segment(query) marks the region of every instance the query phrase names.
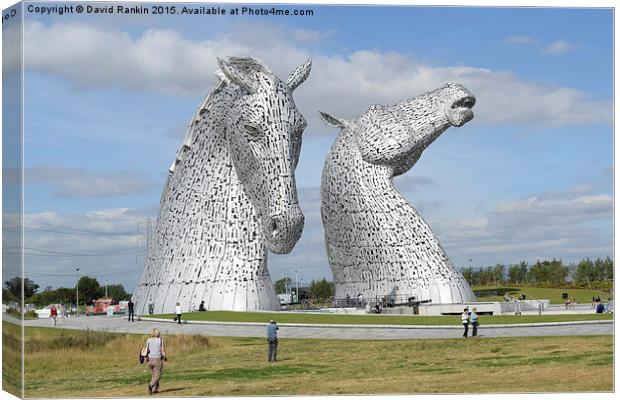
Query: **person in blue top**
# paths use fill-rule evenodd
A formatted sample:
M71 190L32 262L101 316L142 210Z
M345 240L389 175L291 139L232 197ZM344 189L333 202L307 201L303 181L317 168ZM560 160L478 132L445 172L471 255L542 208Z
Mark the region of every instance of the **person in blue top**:
M278 342L277 335L277 331L279 328L276 323L276 321L272 319L267 326L268 355L268 362L276 362L277 350Z
M478 327L479 325L477 312L477 308L473 308L471 313L470 316L470 322L472 326L472 337L476 337L477 335Z

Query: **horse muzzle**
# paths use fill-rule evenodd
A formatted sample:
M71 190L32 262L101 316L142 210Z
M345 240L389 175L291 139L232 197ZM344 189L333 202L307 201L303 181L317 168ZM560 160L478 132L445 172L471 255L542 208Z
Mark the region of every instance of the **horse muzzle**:
M304 224L304 216L299 206L293 206L284 212L274 213L264 219L263 228L263 232L268 249L274 253L279 254L286 254L290 253L301 236Z

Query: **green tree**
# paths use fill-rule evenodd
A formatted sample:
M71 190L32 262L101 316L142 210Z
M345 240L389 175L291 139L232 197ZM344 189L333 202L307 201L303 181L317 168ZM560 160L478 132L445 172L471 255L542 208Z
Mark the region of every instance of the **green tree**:
M549 264L549 281L554 284L558 285L562 285L566 283L566 279L568 275L569 271L568 266L563 265L562 261L554 258Z
M575 280L578 284L582 285L584 284L588 284L595 280L594 263L588 257L578 263L575 274Z
M496 264L493 268L491 272L491 278L493 282L494 285L499 285L503 284L504 280L505 266L502 264Z
M333 296L334 292L334 286L333 282L327 281L324 277L321 281L316 281L312 280L309 288L311 297L318 299L327 299Z
M277 294L282 294L287 293L287 287L291 287L292 283L292 279L288 277L287 277L280 279L275 282L275 289Z
M464 278L468 283L469 285L473 285L475 284L474 281L475 273L473 267L467 267L462 269L462 274Z
M112 284L107 286L108 297L112 298L115 302L117 302L123 300L129 300L130 296L125 290L123 285L121 284Z
M8 290L17 298L21 298L22 292L22 277L18 276L6 281L5 280L5 285ZM23 290L24 298L26 299L32 296L38 289L40 286L28 278L24 278L23 281Z
M46 306L50 304L54 304L59 303L67 304L75 303L75 289L65 288L59 288L54 290L48 290L35 294L27 300L27 303L34 304L41 307Z
M103 289L100 287L99 283L96 278L85 276L80 278L78 283L79 297L80 304L88 304L92 303L93 299L101 297L104 293Z
M18 302L19 304L19 298L18 298L10 291L6 288L2 288L2 300L4 304L8 303L9 302Z
M612 259L610 257L606 257L602 264L603 272L604 279L609 280L613 280L614 274L614 263Z

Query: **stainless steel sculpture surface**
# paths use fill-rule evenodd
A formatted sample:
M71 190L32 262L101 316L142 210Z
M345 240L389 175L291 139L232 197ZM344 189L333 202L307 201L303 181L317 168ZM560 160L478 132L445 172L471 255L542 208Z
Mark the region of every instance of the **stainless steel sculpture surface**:
M293 90L306 80L312 67L310 59L283 81L277 78L263 62L251 57L231 57L227 61L219 60L218 83L213 87L190 124L184 140L171 167L162 195L158 219L148 244L145 269L133 296L137 313L146 314L150 304L155 313L172 312L177 301L185 311L197 308L203 300L208 310L277 310L280 306L266 266L267 250L281 254L290 252L300 237L304 221L297 197L294 171L299 157L305 120L296 108L292 95Z
M321 208L328 257L334 276L336 298L356 298L361 294L367 299L385 299L389 302L405 302L412 297L417 301L431 301L435 303L458 303L476 300L472 290L461 274L455 269L430 227L410 204L394 188L392 178L410 170L426 148L446 130L452 126L460 127L473 118L472 108L475 102L474 96L462 85L449 83L440 88L394 105L383 106L375 105L357 119L348 121L320 113L325 123L342 129L326 160L321 181Z

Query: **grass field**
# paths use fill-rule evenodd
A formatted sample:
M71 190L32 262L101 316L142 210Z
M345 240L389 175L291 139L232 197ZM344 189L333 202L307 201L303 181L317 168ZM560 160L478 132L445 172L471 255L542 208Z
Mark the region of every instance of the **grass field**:
M163 371L161 396L293 395L312 394L391 394L490 392L580 392L613 390L613 336L461 339L382 341L280 339L279 361L273 365L266 362L266 343L264 339L187 336L164 336L169 357ZM25 393L27 397L98 397L145 396L149 374L143 365L138 364L137 355L146 336L137 335L26 327L26 384Z
M3 320L2 345L2 389L18 397L21 397L21 350L22 346L21 341L21 326L4 321Z
M256 322L265 323L274 318L279 323L338 324L374 324L397 325L461 325L460 316L429 316L360 314L356 315L336 314L323 314L268 312L242 312L220 311L209 311L207 312L194 312L183 314L182 320L195 320L229 322ZM598 320L613 320L613 314L574 314L572 315L521 315L517 316L513 315L489 316L484 315L479 317L481 325L554 322ZM156 318L173 319L173 314L152 315Z
M475 286L473 289L477 296L478 301L504 301L504 292L517 299L521 294L525 294L527 299L549 299L552 304L564 304L565 300L562 297L562 293L567 293L569 298L574 298L579 303L590 304L593 297L599 296L604 303L609 298L614 298L609 292L596 290L582 289L565 289L549 288L527 287L515 286ZM479 296L478 293L490 292L497 291L499 295L487 295Z

